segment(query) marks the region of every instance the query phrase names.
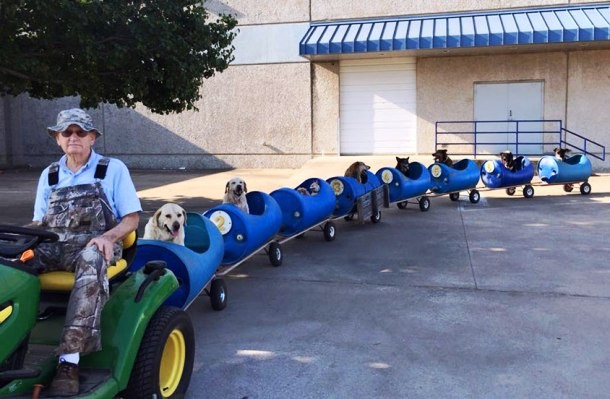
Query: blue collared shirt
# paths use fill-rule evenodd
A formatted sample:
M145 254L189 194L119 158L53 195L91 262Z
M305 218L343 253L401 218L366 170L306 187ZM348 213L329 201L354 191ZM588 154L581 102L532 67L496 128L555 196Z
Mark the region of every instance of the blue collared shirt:
M100 181L114 214L118 222L124 216L134 212L142 211L141 204L134 185L126 165L118 159L110 158L105 178ZM92 150L88 162L76 172L72 172L67 166L67 158L65 154L59 161L59 170L58 183L52 188L59 188L83 184L91 184L97 180L94 176L97 164L103 157ZM41 222L47 210L48 200L51 190L48 182L49 166L42 172L38 183L33 220Z

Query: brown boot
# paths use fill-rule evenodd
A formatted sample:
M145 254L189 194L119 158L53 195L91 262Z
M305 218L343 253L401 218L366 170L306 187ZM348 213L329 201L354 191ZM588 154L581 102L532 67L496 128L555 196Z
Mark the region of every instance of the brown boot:
M58 364L56 371L56 374L47 392L47 396L73 396L79 394L79 365L63 361Z

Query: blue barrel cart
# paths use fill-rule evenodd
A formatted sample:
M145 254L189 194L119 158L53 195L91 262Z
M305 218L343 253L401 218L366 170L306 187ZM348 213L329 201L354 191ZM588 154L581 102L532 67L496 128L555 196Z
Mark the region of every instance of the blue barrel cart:
M273 266L281 266L283 259L282 247L275 239L275 235L279 232L282 221L282 212L277 202L268 194L258 191L253 191L246 194L249 210L248 214L233 204L225 203L206 210L203 215L212 221L221 233L224 241L224 253L221 263L221 268L217 271L217 275L225 275L264 248Z
M332 188L325 180L317 178L309 178L295 188L280 188L270 193L271 197L277 201L282 213L282 221L278 236L281 244L295 237L300 237L306 232L317 227L322 230L325 241L333 241L337 232L331 219L335 204L335 195Z
M592 175L592 166L590 160L583 154L576 154L563 161L553 156L545 156L540 159L537 169L538 177L547 185L563 185L564 191L569 192L573 191L574 184L580 184L580 191L582 195L588 195L591 191L591 186L588 182L588 178Z
M136 255L130 266L130 271L137 271L146 265L151 260L163 261L174 274L180 283L179 288L166 300L165 304L185 309L204 291L210 298L213 310L223 310L226 306L226 286L223 280L216 277L216 272L220 264L224 251L224 245L222 237L215 225L198 214L188 212L185 227L185 246L169 242L153 240L138 240Z
M351 177L340 176L332 177L326 180L332 188L335 196L336 201L334 210L332 214L334 218L343 218L348 221L353 219L354 215L357 214L359 222L363 223L368 217L374 223L378 223L381 219L381 207L389 207L387 186L383 184L377 176L371 172L366 170L362 183Z
M453 201L459 200L460 191L469 191L469 199L471 203L478 203L480 199L480 194L476 188L479 181L479 168L473 160L467 159L462 159L451 166L441 163L434 163L428 167L431 177L430 192L435 195L449 194L449 198Z
M533 165L527 157L523 156L515 157L515 162L520 163L520 169L513 171L509 169L499 160L487 160L481 167L481 180L485 186L491 189L500 189L505 188L507 195L511 196L515 194L517 186L523 186L523 196L526 198L532 198L534 194L534 187L530 184L534 174L534 170Z
M425 194L430 189L431 183L431 176L429 170L422 164L418 162L410 162L407 176L397 169L392 167L383 167L376 172L376 176L389 187L389 204L396 203L399 209L405 209L410 199L416 198L420 211L428 211L430 207L430 200Z

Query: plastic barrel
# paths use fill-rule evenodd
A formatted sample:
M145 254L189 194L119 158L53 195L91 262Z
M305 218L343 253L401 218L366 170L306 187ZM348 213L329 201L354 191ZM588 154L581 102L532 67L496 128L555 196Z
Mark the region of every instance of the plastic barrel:
M333 212L333 216L338 217L346 215L351 212L355 207L357 198L365 194L382 185L381 181L376 175L369 171L366 171L366 181L362 183L351 177L338 176L330 178L326 180L332 188L336 198L335 208Z
M493 188L510 187L522 185L530 183L534 175L534 169L532 164L526 156L521 159L521 169L514 172L506 168L500 160L491 160L487 161L482 165L480 173L482 182L489 188Z
M451 167L441 163L434 163L428 167L431 178L430 191L434 193L440 194L456 192L476 187L478 183L480 174L478 166L473 160L467 159L462 159Z
M310 178L302 183L294 189L288 188L281 188L270 193L270 196L276 200L282 212L282 221L279 235L286 237L292 236L304 231L320 223L329 218L335 207L335 196L333 190L329 184L322 179L316 178ZM318 194L313 195L304 195L296 190L301 187L307 190L314 181L318 182L319 188Z
M221 232L224 242L224 254L221 264L230 265L238 262L254 252L274 237L280 229L282 220L282 212L276 201L268 194L258 191L253 191L246 194L250 213L246 213L233 204L224 204L211 208L202 214L211 220Z
M408 176L406 176L396 168L388 167L381 168L376 172L376 176L384 183L388 185L389 189L389 199L392 203L402 201L425 194L431 185L431 178L429 170L422 164L418 162L410 162L409 167Z
M178 289L166 300L164 304L178 307L184 309L199 296L207 283L211 280L220 264L224 251L224 245L222 237L216 226L209 221L196 214L189 214L185 230L187 244L190 240L197 245L199 252L194 251L188 247L168 242L153 240L139 240L135 257L130 266L130 271L136 271L143 267L148 261L157 260L165 261L168 267L176 276L180 284ZM197 217L201 220L193 222L193 217Z
M584 154L576 154L563 161L553 156L545 156L541 158L538 164L538 175L541 180L550 184L559 183L585 181L592 175L592 166L590 161Z

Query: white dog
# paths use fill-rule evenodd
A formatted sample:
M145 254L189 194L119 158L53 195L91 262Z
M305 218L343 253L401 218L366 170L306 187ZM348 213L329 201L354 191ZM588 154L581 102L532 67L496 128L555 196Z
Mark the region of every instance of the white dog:
M247 191L247 187L246 183L242 178L238 177L233 177L227 182L223 199L223 203L230 203L235 205L244 211L244 212L249 213L249 209L246 196Z
M308 189L304 187L298 187L297 190L300 194L302 194L306 196L314 196L318 194L320 190L320 186L317 180L313 180L309 186L309 189Z
M185 234L184 227L186 220L186 211L180 206L174 203L166 203L154 213L145 226L143 239L148 239L172 242L180 245L184 245Z

